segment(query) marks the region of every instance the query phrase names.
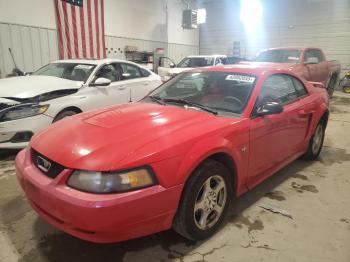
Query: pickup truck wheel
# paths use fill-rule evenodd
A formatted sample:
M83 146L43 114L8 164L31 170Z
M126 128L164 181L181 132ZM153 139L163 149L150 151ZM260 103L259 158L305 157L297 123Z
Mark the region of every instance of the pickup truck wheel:
M335 88L338 78L338 76L336 75L332 75L330 79L329 80L327 87L327 90L330 98L331 96L332 98Z
M325 132L325 125L323 121L321 120L318 124L315 130L315 132L311 139L310 140L308 150L303 156L303 159L308 160L313 160L317 159L322 149L323 144L324 140Z
M195 241L199 241L209 237L215 233L221 225L225 216L233 194L233 190L231 184L230 174L227 168L219 162L212 160L207 160L197 168L189 179L185 186L177 213L174 219L173 226L174 230L186 238Z
M53 122L56 122L66 117L71 116L76 114L78 113L72 110L66 110L61 112L54 118Z

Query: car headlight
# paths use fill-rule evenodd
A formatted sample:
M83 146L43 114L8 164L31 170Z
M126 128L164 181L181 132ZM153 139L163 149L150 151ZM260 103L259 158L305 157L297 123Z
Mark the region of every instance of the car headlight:
M127 171L113 172L98 172L78 170L74 171L72 175L69 178L67 184L71 187L83 191L95 193L112 193L129 191L143 188L151 186L157 183L155 176L150 168L140 168Z
M45 113L49 107L49 105L28 104L22 104L24 105L19 105L12 107L7 110L3 111L1 115L0 116L0 120L2 121L6 121L19 119L33 116Z

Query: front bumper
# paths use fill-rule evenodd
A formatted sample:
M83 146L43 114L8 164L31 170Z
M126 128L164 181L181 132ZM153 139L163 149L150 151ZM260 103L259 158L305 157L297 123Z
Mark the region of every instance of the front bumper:
M112 194L94 194L82 192L71 188L65 184L72 170L64 169L54 180L46 176L32 164L30 153L30 149L24 149L16 156L16 167L17 177L26 195L28 200L37 213L48 222L57 228L67 233L82 239L94 242L102 243L117 242L142 236L165 230L171 227L173 218L175 214L182 190L182 185L170 188L165 188L159 185L136 191L126 193Z
M48 126L53 122L53 118L44 114L35 116L16 120L0 122L0 149L16 149L23 148L27 146L29 141L21 142L11 142L11 139L17 134L21 132L30 132L34 134L40 130Z

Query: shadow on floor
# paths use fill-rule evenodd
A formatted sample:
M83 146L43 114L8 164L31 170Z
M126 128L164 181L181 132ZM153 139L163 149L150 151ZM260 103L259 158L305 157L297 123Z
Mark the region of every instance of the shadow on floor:
M16 149L0 149L0 161L9 161L14 160L16 156L20 150Z
M64 233L58 232L41 238L36 248L24 256L21 261L42 261L59 262L63 261L67 262L71 261L108 262L114 262L123 261L125 255L129 252L141 252L149 248L157 246L161 246L164 259L169 259L172 255L171 246L178 244L185 244L191 250L198 245L197 244L187 240L177 234L171 230L170 230L144 237L115 244L96 244L80 240ZM44 220L38 219L37 220L34 226L35 233L40 228L44 227L40 224L46 224ZM152 261L149 256L145 253L142 261Z

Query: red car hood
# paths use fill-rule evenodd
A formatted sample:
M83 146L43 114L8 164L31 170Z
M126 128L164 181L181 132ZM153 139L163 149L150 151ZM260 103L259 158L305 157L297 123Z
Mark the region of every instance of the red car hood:
M86 113L64 119L56 123L34 136L31 142L31 147L48 158L66 167L78 169L105 171L121 168L121 166L144 161L156 161L181 154L180 150L176 150L176 145L190 142L194 142L204 134L220 129L230 123L240 121L236 119L220 117L204 112L172 106L166 106L148 103L135 103L122 105Z

